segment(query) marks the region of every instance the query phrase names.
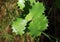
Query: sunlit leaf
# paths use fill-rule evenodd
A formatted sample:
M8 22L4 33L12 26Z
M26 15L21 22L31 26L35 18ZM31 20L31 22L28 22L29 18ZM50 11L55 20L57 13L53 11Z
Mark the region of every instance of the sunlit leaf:
M16 18L18 19L14 22L13 22L12 26L13 30L13 32L16 32L16 34L20 34L20 35L24 34L25 27L27 22L25 22L27 21L20 18Z

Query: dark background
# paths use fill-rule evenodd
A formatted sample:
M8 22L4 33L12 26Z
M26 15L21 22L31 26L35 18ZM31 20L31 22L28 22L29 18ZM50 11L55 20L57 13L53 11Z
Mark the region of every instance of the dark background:
M41 2L42 1L44 3L46 10L45 9L46 16L48 16L49 23L48 30L44 31L46 33L50 35L51 35L52 40L50 40L46 37L43 35L41 37L41 42L50 42L48 41L52 42L56 42L56 38L55 40L56 37L59 41L60 37L60 9L55 5L55 1L57 0L38 0ZM59 0L56 1L59 1L60 2Z

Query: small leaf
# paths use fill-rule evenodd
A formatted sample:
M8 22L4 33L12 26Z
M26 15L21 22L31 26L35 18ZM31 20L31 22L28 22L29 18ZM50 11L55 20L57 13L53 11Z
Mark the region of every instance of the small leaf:
M27 21L23 19L19 18L17 18L17 19L14 23L13 21L12 27L14 32L16 32L16 34L20 34L20 35L24 34L24 32Z

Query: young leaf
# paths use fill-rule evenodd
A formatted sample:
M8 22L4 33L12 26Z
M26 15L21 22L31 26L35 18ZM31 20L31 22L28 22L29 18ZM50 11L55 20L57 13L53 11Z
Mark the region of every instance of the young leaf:
M12 27L14 32L16 32L16 34L20 34L20 35L24 34L25 27L27 22L25 22L27 21L20 18L16 18L18 19L14 22L13 21Z

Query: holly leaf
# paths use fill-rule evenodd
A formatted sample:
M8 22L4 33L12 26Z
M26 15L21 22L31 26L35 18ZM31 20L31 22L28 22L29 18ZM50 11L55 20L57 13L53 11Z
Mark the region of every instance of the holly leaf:
M43 14L45 9L43 5L43 3L42 3L36 2L38 3L34 3L36 4L32 6L32 10L31 8L29 15L30 13L32 17L29 17L33 19L32 20L29 25L28 29L30 30L29 34L35 37L41 35L41 31L42 32L47 29L48 24L48 20L46 16L44 15Z
M20 35L24 34L24 32L27 21L21 18L17 18L17 20L13 22L12 26L13 32L16 32L16 34L20 34Z

